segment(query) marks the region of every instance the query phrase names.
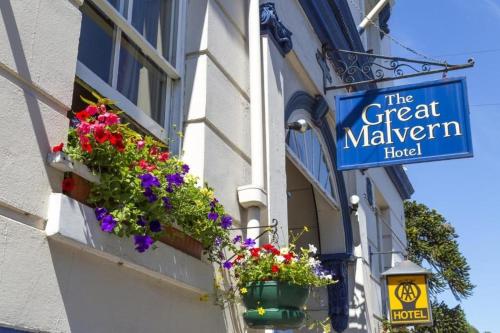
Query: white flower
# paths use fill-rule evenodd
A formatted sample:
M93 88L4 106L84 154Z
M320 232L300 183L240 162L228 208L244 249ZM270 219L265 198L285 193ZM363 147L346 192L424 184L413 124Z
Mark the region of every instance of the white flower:
M334 279L333 278L331 274L327 274L329 275L325 275L324 278L330 280Z
M276 256L275 259L277 263L282 263L286 260L285 259L283 256L279 255L280 256Z
M287 254L289 252L289 248L288 247L284 247L280 249L280 253L283 254Z
M308 264L312 267L314 267L318 266L320 262L314 258L309 258L308 260Z
M314 245L310 244L309 245L309 252L315 254L317 253L317 249Z

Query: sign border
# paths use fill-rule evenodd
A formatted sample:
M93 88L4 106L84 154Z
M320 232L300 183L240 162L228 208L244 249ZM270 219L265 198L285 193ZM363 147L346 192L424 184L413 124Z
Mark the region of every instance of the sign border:
M434 322L433 317L432 309L432 305L430 301L430 298L428 286L428 276L425 274L399 274L386 277L386 287L388 293L389 287L389 277L414 276L419 276L424 275L424 279L425 283L427 298L427 302L429 314L429 320L417 323L413 322L393 322L392 314L391 303L389 295L387 301L390 323L394 326L432 326Z
M462 77L448 78L424 82L416 84L412 84L367 90L339 95L335 95L335 102L336 116L339 114L339 105L342 100L365 95L371 93L384 94L394 92L399 92L420 87L435 86L457 82L462 86L463 93L462 96L462 102L464 106L465 115L463 125L464 135L466 136L467 152L454 153L436 156L420 157L413 157L404 159L357 164L352 164L340 166L341 160L341 155L342 147L337 146L337 162L336 169L342 171L346 170L361 169L394 165L398 165L429 162L430 161L439 161L463 158L469 158L474 156L473 152L471 128L470 125L470 110L468 100L468 95L466 79L463 75ZM337 122L339 117L336 117L336 128L337 143L342 132L341 123Z

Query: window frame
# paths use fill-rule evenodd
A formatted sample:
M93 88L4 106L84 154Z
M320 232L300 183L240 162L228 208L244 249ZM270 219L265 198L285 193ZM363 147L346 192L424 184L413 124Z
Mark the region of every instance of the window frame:
M314 131L315 134L318 139L328 170L330 179L330 183L335 196L335 197L328 193L304 164L297 155L290 147L287 142L285 142L286 148L286 155L290 160L301 172L311 184L324 198L331 207L340 212L340 206L338 200L339 195L336 183L333 166L331 163L326 145L320 131L313 124L310 114L306 110L298 109L293 111L288 120L290 123L299 119L304 119L309 124L310 130ZM289 129L287 129L285 137L288 137Z
M175 129L182 128L183 114L183 92L185 33L186 16L187 10L186 2L181 0L174 0L175 18L173 22L173 34L174 52L172 53L174 64L165 59L158 49L148 42L142 34L135 29L131 20L131 10L133 1L129 1L127 11L127 17L123 16L113 5L106 0L87 0L107 18L114 24L114 30L112 38L112 53L111 84L106 82L79 60L77 60L76 71L77 79L81 80L86 85L114 101L116 106L122 110L136 123L158 139L167 143L174 133ZM164 84L165 98L162 102L162 107L164 114L163 124L159 124L144 112L117 89L118 71L122 36L123 34L138 47L140 51L153 65L157 66L161 73L165 78ZM175 152L180 151L181 145L180 139L175 145L171 145L171 150Z

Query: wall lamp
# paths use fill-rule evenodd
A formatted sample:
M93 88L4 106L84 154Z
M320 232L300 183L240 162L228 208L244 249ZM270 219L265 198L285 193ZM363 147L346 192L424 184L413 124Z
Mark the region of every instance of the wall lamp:
M306 132L310 127L306 120L302 119L298 119L298 120L287 124L285 128L301 132L302 133Z
M350 205L350 212L352 215L353 211L356 214L358 209L360 200L359 196L355 195L351 195L350 199L349 197Z

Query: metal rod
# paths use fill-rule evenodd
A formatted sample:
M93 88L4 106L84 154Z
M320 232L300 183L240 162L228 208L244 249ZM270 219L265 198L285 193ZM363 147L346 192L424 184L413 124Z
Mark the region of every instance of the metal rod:
M378 79L361 81L342 85L336 86L325 87L325 91L335 90L340 89L351 87L363 84L383 82L402 79L420 76L439 73L469 68L474 66L474 61L468 62L470 63L459 65L451 65L443 69L427 71L394 77L389 77Z
M253 229L270 228L276 228L278 224L278 223L277 219L273 219L272 222L272 224L267 226L259 226L249 227L231 228L226 229L228 230L242 230Z

